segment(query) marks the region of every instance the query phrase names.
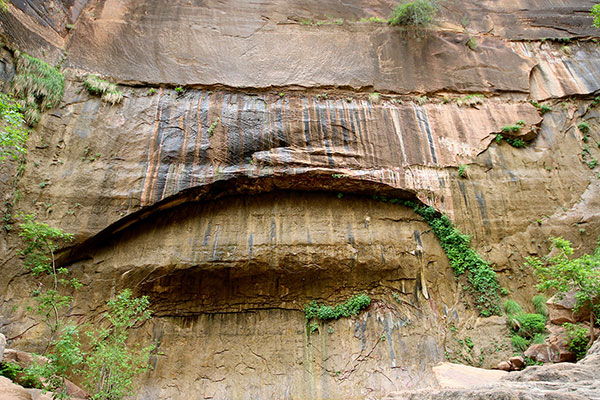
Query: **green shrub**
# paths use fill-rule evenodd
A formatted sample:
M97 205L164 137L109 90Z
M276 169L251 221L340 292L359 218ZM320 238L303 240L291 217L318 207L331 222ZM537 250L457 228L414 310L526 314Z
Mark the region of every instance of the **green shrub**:
M517 133L520 131L521 127L520 125L514 124L516 125L511 125L505 126L501 128L502 133L508 134L513 133Z
M348 317L356 315L362 310L368 307L371 302L371 298L363 293L351 297L347 302L333 306L319 305L316 300L311 301L309 304L305 305L304 310L307 320L314 318L322 320L338 319L342 317Z
M507 316L514 316L520 313L522 313L522 309L521 307L516 301L512 300L508 300L503 304L503 308Z
M544 344L546 340L547 336L546 334L538 333L534 335L532 342L534 344Z
M471 50L475 51L477 48L477 43L475 39L476 38L471 37L467 40L466 45L466 46Z
M587 352L588 339L590 332L588 328L583 326L577 325L570 323L564 323L563 326L565 328L568 339L568 346L569 350L576 354L577 360L584 358Z
M524 352L529 346L530 341L514 333L511 337L511 343L516 352Z
M525 338L532 339L536 333L545 333L546 331L545 325L546 321L545 316L538 314L522 313L518 313L514 317L518 325L518 329L516 333Z
M369 94L368 99L370 103L377 104L381 101L381 97L379 93L375 92Z
M456 101L457 105L460 106L473 106L477 105L482 104L484 100L484 96L481 94L471 94L460 97Z
M393 26L404 26L418 28L422 28L428 26L432 21L439 8L439 6L435 0L415 0L400 3L393 12L388 21L389 24Z
M20 365L14 362L1 362L0 365L0 376L3 376L11 380L11 381L15 381L18 375L23 371Z
M113 83L107 81L100 78L98 75L90 74L86 78L83 84L90 94L95 95L101 96L102 100L113 105L121 102L123 98L123 93L117 89L117 86Z
M582 122L578 124L578 128L582 133L586 134L589 132L590 128L589 124L586 122Z
M506 142L513 147L518 148L526 147L525 146L525 142L521 139L509 138L505 138Z
M21 111L21 107L10 97L3 93L0 93L0 164L7 158L11 158L17 160L26 153L26 145L28 138L28 131L25 127L25 122L24 117Z
M532 302L537 313L547 318L548 314L547 304L546 306L547 297L541 294L537 294L539 295L534 296L532 300Z
M466 178L467 176L467 171L466 173L467 165L460 165L458 168L458 175L462 178Z
M15 54L16 68L16 74L12 82L12 86L15 96L19 99L24 110L23 114L26 122L31 126L36 125L40 117L41 111L58 106L63 96L64 90L64 78L59 70L36 58L20 52L16 50Z

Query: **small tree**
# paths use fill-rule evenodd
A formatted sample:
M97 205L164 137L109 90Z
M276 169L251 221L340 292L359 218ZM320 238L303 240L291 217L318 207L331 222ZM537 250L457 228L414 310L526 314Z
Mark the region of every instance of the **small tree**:
M439 8L437 0L415 0L413 1L406 1L399 4L393 12L388 21L389 24L395 26L400 26L413 27L417 29L424 28L429 25L432 21Z
M536 257L527 257L526 264L533 268L540 282L537 286L539 290L554 290L560 298L572 290L576 290L576 301L575 312L584 307L590 309L590 323L592 328L600 315L600 247L591 255L586 254L579 258L571 259L573 250L569 241L560 237L552 239L550 250L556 249L556 255L540 259ZM594 342L594 331L590 328L591 337L588 347Z
M142 348L137 345L132 349L126 344L129 334L129 330L137 324L152 318L147 296L136 298L132 297L132 290L124 289L115 298L108 301L108 311L105 316L109 323L108 327L96 329L88 332L92 347L85 360L84 382L92 394L91 399L96 400L119 400L132 393L135 377L148 370L149 366L148 362L153 345Z

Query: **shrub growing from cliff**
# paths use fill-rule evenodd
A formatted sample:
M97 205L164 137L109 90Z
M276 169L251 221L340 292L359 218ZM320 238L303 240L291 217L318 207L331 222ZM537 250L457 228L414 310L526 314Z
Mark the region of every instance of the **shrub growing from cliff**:
M305 305L304 310L307 321L316 318L322 320L329 320L334 319L336 320L343 317L349 317L357 315L362 310L368 307L371 302L371 298L366 294L362 293L351 297L349 300L344 303L333 306L319 305L316 300L311 301L309 304Z
M26 143L28 139L28 131L25 126L25 121L19 105L10 97L3 93L0 93L0 164L6 159L10 158L17 160L25 154L26 150Z
M592 7L591 12L592 16L594 17L593 24L595 27L600 28L600 4L597 4Z
M83 84L90 94L100 96L102 100L109 103L113 105L121 102L123 98L123 93L117 89L117 87L114 83L101 79L98 75L90 74L86 78Z
M416 28L423 28L429 25L432 21L439 8L438 2L435 0L416 0L412 1L405 1L397 6L389 18L388 23L393 26L402 26Z
M12 82L13 91L23 107L25 120L31 126L36 125L39 120L41 111L57 107L63 97L64 89L64 78L62 74L59 70L36 58L20 52L16 50L15 54L16 68L16 75Z

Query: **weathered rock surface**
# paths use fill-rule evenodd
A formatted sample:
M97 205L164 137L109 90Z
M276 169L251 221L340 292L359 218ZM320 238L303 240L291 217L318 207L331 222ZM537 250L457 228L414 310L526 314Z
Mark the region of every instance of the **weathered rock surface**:
M508 372L496 370L490 370L457 364L444 362L439 364L432 369L438 386L442 388L447 388L451 389L458 388L464 388L498 381L509 374Z
M372 195L416 199L447 213L497 271L501 282L524 305L533 297L531 271L519 269L525 256L544 254L546 237L560 235L573 241L578 252L592 250L600 233L600 186L596 167L584 164L600 156L597 146L588 146L589 158L583 161L584 137L575 127L583 120L591 125L591 141L598 141L599 113L590 103L600 87L600 62L589 13L593 0L448 1L435 28L420 37L380 24L354 22L362 17L386 17L396 1L261 1L17 0L0 17L0 26L6 43L55 63L65 56L66 92L60 107L46 112L31 136L25 175L14 185L8 168L0 171L2 205L20 193L19 209L77 236L74 244L58 257L85 285L77 295L71 316L80 323L99 320L105 299L125 286L150 296L156 318L134 332L133 341L158 343L153 372L144 377L140 398L372 399L400 389L434 386L432 369L449 351L447 331L455 326L457 340L473 339L472 354L465 354L475 365L493 366L511 356L505 337L492 342L506 324L478 321L431 230L409 208L373 200ZM0 326L21 350L38 350L46 332L25 310L34 278L23 272L15 230L0 234L1 301ZM374 304L358 317L319 325L309 336L301 307L312 298L332 305L364 290L374 298ZM550 396L587 395L598 387L585 378L568 395L569 384L516 382L512 388L486 388L480 396ZM124 103L111 107L81 89L86 73L99 73L122 84ZM523 120L526 126L520 134L532 143L521 150L494 140L502 127ZM474 107L458 107L455 100L470 93L486 94ZM529 100L544 100L553 110L541 116ZM3 51L4 80L11 77L11 54ZM541 38L580 38L569 45ZM368 102L369 92L381 91L381 102ZM468 179L458 178L458 166L468 166ZM446 390L456 396L468 396L469 390ZM465 45L471 36L478 45L473 50ZM175 94L175 86L185 86L184 95ZM416 257L416 246L423 247L423 258Z
M600 341L596 341L586 357L576 364L566 363L529 367L522 371L509 373L501 382L464 389L431 389L393 393L384 398L388 400L401 400L424 399L428 400L449 399L481 400L486 399L525 399L529 400L546 399L592 400L600 399Z
M575 309L577 301L575 297L575 291L568 292L561 297L555 295L546 302L548 308L549 320L552 324L561 325L565 323L570 323L585 322L589 321L589 316L590 310L584 308L575 312Z
M0 400L32 400L32 397L28 391L24 388L19 385L15 384L9 379L0 375Z

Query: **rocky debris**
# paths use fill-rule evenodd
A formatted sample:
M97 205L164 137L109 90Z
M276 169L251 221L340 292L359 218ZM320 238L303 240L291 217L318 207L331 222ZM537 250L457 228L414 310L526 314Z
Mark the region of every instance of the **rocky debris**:
M576 354L569 349L568 344L570 340L566 334L564 327L552 324L547 325L549 332L548 338L546 339L546 343L553 349L552 354L556 355L551 361L556 363L561 362L576 362Z
M589 316L590 310L582 308L575 313L576 300L575 295L576 291L571 291L566 293L561 297L557 295L550 298L546 303L548 308L549 318L549 322L553 324L560 325L567 323L573 323L589 321Z
M524 353L525 356L535 361L540 362L546 363L550 362L555 359L558 359L558 352L553 348L547 344L532 344Z
M578 363L563 363L529 367L522 371L508 373L501 381L491 384L486 384L460 389L426 389L415 391L405 391L390 393L384 400L473 400L506 399L546 400L550 399L563 400L600 400L600 340L597 340L589 351L587 356Z

